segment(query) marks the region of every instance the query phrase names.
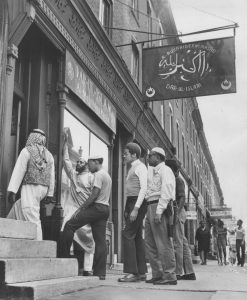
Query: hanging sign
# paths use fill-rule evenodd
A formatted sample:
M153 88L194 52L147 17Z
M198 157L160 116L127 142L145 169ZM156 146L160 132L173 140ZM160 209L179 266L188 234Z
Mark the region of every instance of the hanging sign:
M202 41L186 43L182 44L143 49L143 85L144 101L154 101L202 96L219 94L236 93L235 60L235 48L234 37L226 38Z

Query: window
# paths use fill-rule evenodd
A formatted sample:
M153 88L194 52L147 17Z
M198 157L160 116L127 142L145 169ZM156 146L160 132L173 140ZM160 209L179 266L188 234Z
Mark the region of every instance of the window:
M191 152L191 178L193 181L193 157Z
M189 121L190 125L190 139L192 143L192 125L191 114L190 117L190 123Z
M164 120L164 105L162 102L160 107L161 111L161 125L164 130L164 123L165 125Z
M170 113L169 118L170 136L170 140L173 144L174 140L174 120L172 107L170 103L169 104L169 115Z
M184 118L184 99L181 99L181 105L182 103L181 110L182 118Z
M189 148L187 144L187 171L189 175L190 173L190 165L189 152Z
M139 16L138 5L138 0L131 0L131 3L132 11L134 14L134 15L138 20Z
M200 142L199 144L199 161L201 165L202 156Z
M151 2L147 1L147 22L148 40L150 41L149 45L151 48L152 44L152 23L151 10L150 3Z
M197 181L197 174L195 162L194 160L194 183L196 187Z
M131 5L133 9L134 10L138 10L138 0L131 0Z
M186 107L185 115L185 119L186 129L187 133L189 130L189 124L188 115L188 111Z
M186 157L184 156L186 156L185 151L185 141L183 133L182 136L182 152L183 158L182 156L183 164L184 168L186 166L186 162L184 161L186 161Z
M197 187L199 191L200 185L200 181L199 172L199 168L197 165Z
M163 34L164 34L164 33L160 20L159 22L159 34ZM162 46L163 44L163 40L159 40L158 42L158 46ZM160 35L160 39L162 36Z
M105 29L108 34L110 33L111 21L111 1L109 0L101 0L100 3L99 16L99 20L102 25Z
M131 65L131 73L135 82L138 84L139 84L139 52L137 47L135 43L133 41L132 44L132 48Z
M179 160L180 148L180 141L179 143L180 138L179 125L177 121L176 125L177 135L177 156Z

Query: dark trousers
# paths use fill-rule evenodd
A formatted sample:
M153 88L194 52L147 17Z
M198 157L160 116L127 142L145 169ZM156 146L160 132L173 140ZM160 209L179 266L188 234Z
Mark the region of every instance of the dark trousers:
M85 225L90 224L92 228L92 232L95 243L95 250L93 268L93 274L97 276L104 275L106 274L106 261L107 257L106 236L106 223L109 216L109 206L95 203L89 207L85 209L79 208L65 225L63 232L61 234L59 247L58 251L59 257L63 257L66 258L70 257L70 250L73 240L75 231Z
M130 215L136 203L137 197L127 197L124 215L125 219L125 227L122 234L123 239L123 243L124 273L139 274L145 274L147 271L146 261L145 254L145 246L142 234L143 220L145 216L147 209L147 205L145 201L144 201L139 209L137 217L134 222L130 222Z
M242 240L238 239L236 239L236 245L237 257L238 265L239 265L243 266L245 261L245 242L242 246ZM240 248L241 250L241 257L240 254Z

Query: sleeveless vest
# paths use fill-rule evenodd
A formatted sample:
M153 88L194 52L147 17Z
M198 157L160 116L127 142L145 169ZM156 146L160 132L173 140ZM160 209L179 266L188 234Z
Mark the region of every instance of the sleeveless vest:
M30 184L34 184L38 185L49 186L50 184L51 175L52 163L53 163L51 159L50 160L50 156L48 153L48 161L45 168L43 170L39 170L35 165L33 160L31 157L28 163L27 171L24 177L22 185Z
M140 191L140 182L139 178L136 174L135 172L136 168L139 164L133 167L129 170L126 182L126 196L138 196L138 195Z

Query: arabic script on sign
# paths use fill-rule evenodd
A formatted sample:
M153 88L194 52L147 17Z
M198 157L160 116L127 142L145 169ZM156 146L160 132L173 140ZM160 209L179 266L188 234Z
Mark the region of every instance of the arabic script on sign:
M159 76L164 80L168 78L172 75L178 77L178 79L187 82L193 80L196 76L200 78L204 78L207 74L211 72L211 69L207 61L206 52L205 50L192 50L188 49L185 53L172 53L164 55L161 59L159 63Z

